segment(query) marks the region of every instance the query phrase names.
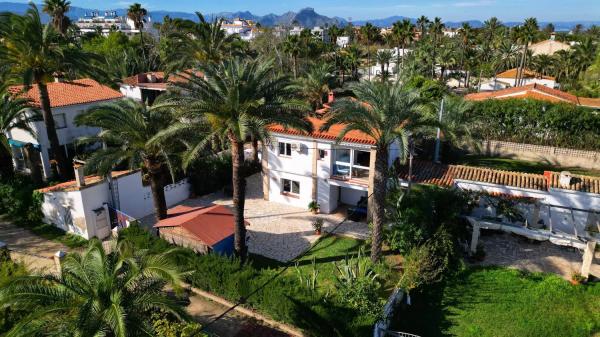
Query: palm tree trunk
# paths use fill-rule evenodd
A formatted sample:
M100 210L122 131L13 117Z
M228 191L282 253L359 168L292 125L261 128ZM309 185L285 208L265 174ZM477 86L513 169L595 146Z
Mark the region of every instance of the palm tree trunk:
M367 48L368 48L367 52L368 59L367 63L368 69L368 79L371 80L371 75L370 58L370 43L368 39L367 42Z
M167 216L167 211L166 200L164 190L164 185L163 181L162 176L161 164L155 161L151 160L146 160L145 165L148 170L149 175L155 213L156 219L159 220L165 219Z
M256 164L260 163L259 162L258 153L258 141L256 138L252 138L252 162Z
M5 147L2 143L6 143L6 140L3 135L0 135L0 180L10 177L14 175L14 167L12 159L12 156L10 152L10 148Z
M293 55L293 69L294 79L297 79L298 68L297 63L297 56L295 55Z
M247 254L246 239L246 231L244 218L245 194L246 181L243 172L243 160L244 156L243 149L243 143L231 137L232 169L233 200L235 229L234 246L236 255L244 262Z
M520 86L525 59L528 47L528 40L525 44L521 58L520 64L517 73L517 77L515 81L515 86Z
M48 92L46 84L41 81L37 81L41 105L42 113L46 129L46 131L51 150L57 163L58 175L60 180L66 180L72 176L72 170L68 162L64 151L60 144L57 134L54 120L52 114Z
M383 236L384 212L384 206L385 200L388 169L387 165L388 153L387 147L385 145L378 148L376 153L373 184L373 194L372 215L373 227L371 253L371 259L374 263L378 262L381 256Z

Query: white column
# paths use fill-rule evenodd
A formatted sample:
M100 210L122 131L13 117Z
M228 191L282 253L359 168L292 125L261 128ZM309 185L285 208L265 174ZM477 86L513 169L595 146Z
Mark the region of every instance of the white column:
M64 259L66 255L66 252L58 250L54 255L54 260L57 273L60 277L62 274L62 262Z
M49 157L48 147L47 149L45 146L41 146L40 149L40 153L44 179L47 179L51 177L52 173Z
M581 275L586 278L588 278L590 273L591 266L593 261L595 251L596 243L595 241L588 241L584 252L582 264L581 269Z

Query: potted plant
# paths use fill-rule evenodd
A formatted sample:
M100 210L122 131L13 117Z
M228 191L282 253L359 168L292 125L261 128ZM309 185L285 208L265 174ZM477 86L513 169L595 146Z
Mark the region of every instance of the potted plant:
M586 278L578 272L575 272L571 274L571 278L570 283L574 285L578 285L586 281Z
M315 231L316 236L317 235L321 235L323 224L323 219L316 219L312 224L313 227Z
M318 214L318 213L320 209L320 205L316 202L318 201L312 200L308 205L308 209L314 214Z

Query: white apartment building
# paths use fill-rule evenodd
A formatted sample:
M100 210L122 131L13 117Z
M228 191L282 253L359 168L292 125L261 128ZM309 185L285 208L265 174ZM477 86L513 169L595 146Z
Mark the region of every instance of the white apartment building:
M122 94L91 79L79 79L81 80L48 83L48 92L53 116L60 145L64 147L65 152L68 158L72 158L76 153L75 140L80 137L95 135L100 131L96 128L74 125L75 117L89 108L96 104L115 100L122 99ZM27 171L31 170L25 159L24 147L28 144L32 144L39 152L39 157L34 161L41 163L43 175L46 179L52 177L52 170L51 165L52 155L44 121L37 121L32 123L32 128L35 133L35 137L21 129L14 129L6 133L13 155L13 162L17 170ZM14 86L9 89L12 93L19 94L30 100L32 105L38 108L40 107L39 92L36 85L32 87L26 92L22 94L23 86Z
M259 34L258 30L253 21L239 18L229 21L222 24L222 28L228 36L229 35L238 34L242 40L248 41L253 39Z
M349 45L351 41L349 36L338 36L336 40L336 42L337 46L341 48L345 48Z
M78 27L81 34L92 33L100 31L102 35L107 36L110 32L117 31L121 32L129 36L132 36L140 33L139 29L136 29L133 21L125 16L119 16L116 11L107 11L103 13L97 11L93 11L78 19L74 24ZM144 24L144 31L153 33L154 31L152 27L151 18L147 16L146 21Z
M309 118L315 130L311 135L278 126L271 126L270 131L273 139L268 145L264 145L262 152L263 178L263 190L265 200L306 208L313 199L319 203L321 212L326 213L334 212L341 205L355 206L362 198L366 198L372 190L373 171L376 152L373 146L375 142L370 136L358 131L350 131L340 142L335 142L344 125L333 125L328 132L318 132L324 121L316 118ZM389 163L391 163L400 155L398 145L394 143L390 149Z

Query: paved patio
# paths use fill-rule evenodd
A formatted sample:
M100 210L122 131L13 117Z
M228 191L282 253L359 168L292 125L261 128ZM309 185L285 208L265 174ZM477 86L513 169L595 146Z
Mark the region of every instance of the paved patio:
M487 234L481 236L480 241L483 244L486 254L484 261L476 264L481 265L495 265L518 269L533 272L555 273L566 279L570 279L573 272L580 271L583 253L574 248L560 246L547 242L530 241L525 238L507 233L483 232ZM600 278L600 252L596 252L595 262L592 266L591 274Z
M278 203L263 200L262 184L261 175L257 174L247 178L245 217L250 224L247 228L250 237L248 245L251 253L262 255L269 258L284 262L291 260L300 254L319 238L314 233L311 223L318 217L324 219L324 231L331 231L343 218L345 214L324 214L314 215L307 210ZM369 233L368 226L364 223L347 220L336 230L337 234L353 237L359 239L366 239ZM219 192L193 199L186 200L182 204L190 206L205 206L214 203L232 207L232 199ZM156 222L153 215L140 219L143 227L150 228Z

